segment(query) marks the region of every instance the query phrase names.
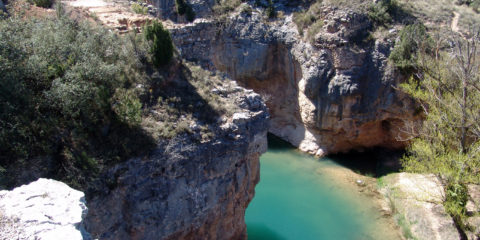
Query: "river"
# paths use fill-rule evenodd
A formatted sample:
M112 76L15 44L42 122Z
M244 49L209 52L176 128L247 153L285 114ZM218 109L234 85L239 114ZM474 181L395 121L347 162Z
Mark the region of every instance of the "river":
M274 148L270 147L268 151L260 159L261 182L256 186L256 194L246 211L246 218L248 239L253 240L338 240L361 239L400 239L391 217L383 216L380 211L378 200L362 191L355 181L356 174L328 158L316 159L284 145L279 147L278 143Z

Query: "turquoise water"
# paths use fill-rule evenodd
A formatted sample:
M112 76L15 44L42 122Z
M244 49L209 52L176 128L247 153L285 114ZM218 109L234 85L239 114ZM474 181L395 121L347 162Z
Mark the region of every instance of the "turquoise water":
M356 191L355 186L349 187L336 182L334 178L322 173L322 169L331 169L342 168L332 161L327 159L316 159L288 148L271 149L260 158L261 180L256 187L256 193L246 212L248 239L253 240L314 240L388 239L380 233L390 231L390 229L381 229L375 223L380 216L373 206L368 204L370 200Z

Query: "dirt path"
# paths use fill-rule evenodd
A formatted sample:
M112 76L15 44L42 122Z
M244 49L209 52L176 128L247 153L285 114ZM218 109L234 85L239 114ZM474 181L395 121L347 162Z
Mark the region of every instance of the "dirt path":
M137 14L132 11L130 7L129 1L123 0L110 1L106 0L64 0L62 2L71 7L80 8L87 10L91 16L99 21L104 25L110 28L117 30L121 34L127 32L135 27L140 27L148 20L153 18L153 17L146 15Z
M451 29L453 32L460 33L459 26L458 28L458 23L460 16L461 15L457 12L454 12L454 16L451 23Z

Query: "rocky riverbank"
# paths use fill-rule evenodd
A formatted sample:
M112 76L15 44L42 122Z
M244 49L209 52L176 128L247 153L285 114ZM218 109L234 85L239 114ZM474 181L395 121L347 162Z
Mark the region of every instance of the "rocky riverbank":
M385 197L385 205L393 214L405 237L411 239L434 239L438 240L457 239L464 239L477 240L480 236L480 199L479 197L480 189L478 185L468 185L469 199L467 203L467 211L468 217L466 224L468 229L465 233L461 233L454 222L451 216L447 213L443 204L445 200L445 196L444 188L439 179L432 175L426 175L406 173L397 173L385 176L380 179L380 191Z

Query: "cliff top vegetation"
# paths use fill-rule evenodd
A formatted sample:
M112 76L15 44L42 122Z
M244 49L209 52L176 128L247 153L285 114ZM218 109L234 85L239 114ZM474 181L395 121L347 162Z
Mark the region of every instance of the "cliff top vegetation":
M24 1L21 10L9 8L9 16L3 16L0 22L0 150L0 185L9 188L42 177L59 179L75 187L83 189L96 178L105 167L133 157L146 154L160 140L173 138L181 134L191 134L197 136L197 141L209 141L215 132L211 125L223 116L232 114L236 107L232 101L212 92L213 88L222 86L223 78L182 61L176 54L168 32L160 23L151 23L145 27L144 33L133 33L121 36L91 22L71 19L70 13L58 5L56 11L37 16L30 11L42 11Z

